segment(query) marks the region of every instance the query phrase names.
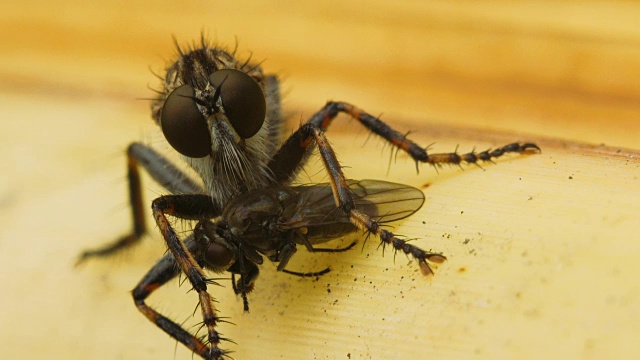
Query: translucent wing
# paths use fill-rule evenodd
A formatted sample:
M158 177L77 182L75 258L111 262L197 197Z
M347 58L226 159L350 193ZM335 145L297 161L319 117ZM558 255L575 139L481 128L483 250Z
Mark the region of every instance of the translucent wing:
M338 209L335 204L331 187L329 183L324 183L313 185L296 187L296 202L290 205L290 214L282 219L279 225L280 229L306 228L309 241L315 243L326 241L336 237L342 236L355 230L347 215ZM425 198L421 190L407 185L376 180L348 180L347 182L352 192L357 209L362 211L378 222L385 223L405 218L415 213L423 205Z
M356 208L361 210L380 223L395 221L405 218L413 214L421 208L425 200L424 194L421 190L407 185L383 181L371 180L365 180L357 181L349 180L349 186L355 195Z

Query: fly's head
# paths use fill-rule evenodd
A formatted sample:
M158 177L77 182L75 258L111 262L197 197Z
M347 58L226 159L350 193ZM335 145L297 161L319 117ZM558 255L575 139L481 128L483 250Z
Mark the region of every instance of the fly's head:
M240 62L229 53L219 48L209 47L203 42L202 47L183 52L179 48L179 58L167 69L162 94L152 104L153 115L168 142L201 176L211 196L223 205L230 197L242 191L264 186L270 178L265 166L270 156L265 150L268 140L270 119L267 118L267 103L265 97L264 76L260 67Z

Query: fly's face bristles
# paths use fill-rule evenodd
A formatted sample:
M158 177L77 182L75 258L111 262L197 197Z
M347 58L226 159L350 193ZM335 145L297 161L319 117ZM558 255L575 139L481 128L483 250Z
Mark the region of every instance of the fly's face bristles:
M161 93L152 104L152 114L156 123L161 127L167 141L201 177L210 196L220 204L224 204L233 196L243 191L260 188L268 185L272 178L266 166L276 147L274 135L280 127L279 108L279 99L271 99L270 79L264 75L260 66L246 61L241 63L232 53L217 47L210 47L203 43L201 47L187 50L178 49L178 58L167 68Z

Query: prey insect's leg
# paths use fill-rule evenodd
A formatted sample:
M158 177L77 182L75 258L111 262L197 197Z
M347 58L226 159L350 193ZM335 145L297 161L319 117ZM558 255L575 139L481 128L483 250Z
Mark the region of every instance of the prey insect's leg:
M356 245L357 241L353 241L348 245L346 247L338 248L319 248L313 247L313 246L304 235L300 235L305 246L308 251L313 253L314 252L323 252L332 253L343 252L347 251L351 249Z
M328 267L322 270L314 272L300 272L289 270L285 268L287 263L289 259L293 254L292 254L287 258L286 262L282 262L283 266L278 266L278 270L291 275L302 277L311 277L320 276L326 274L330 272L330 268ZM303 237L303 241L305 246L309 252L320 252L335 253L348 251L356 245L357 241L354 241L347 246L342 248L314 248L311 243L307 239Z
M197 220L214 218L219 215L219 211L214 205L211 198L205 195L170 195L157 198L152 203L152 212L157 225L170 251L178 265L187 278L198 295L203 318L203 323L208 332L208 348L199 354L206 359L218 359L225 354L218 346L221 339L215 328L219 320L215 312L212 299L207 291L207 283L214 283L204 276L204 272L194 257L193 253L178 236L166 217L168 215L183 219Z
M329 267L322 270L314 272L299 272L286 269L287 264L297 250L295 241L290 243L281 248L277 258L274 260L279 262L277 269L277 271L281 271L288 274L301 277L313 277L323 275L331 271ZM332 249L322 248L315 248L302 233L298 233L298 235L309 252L344 252L354 247L357 242L353 241L348 247Z
M195 353L204 358L210 357L208 346L199 339L185 330L179 325L156 311L145 303L146 298L154 291L165 284L170 280L176 277L180 272L177 262L172 254L167 254L161 258L136 286L132 291L132 295L136 306L141 313L149 320L173 338L185 345ZM189 238L185 239L185 244L188 250L192 252L196 252L196 245L192 234Z
M291 258L296 253L297 249L295 242L290 242L279 249L279 252L275 261L279 262L277 267L277 271L283 271ZM347 247L334 249L320 248L314 248L307 238L302 234L297 234L302 240L305 246L309 252L344 252L354 247L357 241L354 241L349 245Z
M323 108L311 117L307 123L326 131L338 114L345 113L357 120L368 129L411 156L417 163L422 162L437 166L444 164L473 164L482 161L490 161L507 153L524 153L530 151L540 151L539 147L532 143L513 143L498 148L477 153L473 151L465 154L458 154L457 152L428 154L426 150L407 138L407 134L401 134L379 119L348 103L342 102L328 102ZM274 174L279 175L278 180L290 179L298 169L298 162L294 168L291 163L287 166L279 165L283 168L273 167L279 171ZM302 158L304 154L295 155L289 151L282 153L284 149L290 147L293 151L294 147L285 145L274 157L285 157L292 161L297 157Z
M245 312L249 312L249 304L247 294L254 290L255 282L259 274L259 270L256 265L244 256L240 256L237 261L229 270L232 274L232 283L233 289L236 295L241 295ZM236 282L235 274L240 274L240 279Z
M127 150L127 160L129 192L129 200L132 212L133 226L131 233L125 235L114 242L95 249L86 250L78 258L76 266L89 258L107 256L115 253L138 242L147 231L145 222L141 183L139 171L140 166L146 170L154 180L155 180L173 194L188 193L194 194L203 192L202 188L190 179L164 157L152 149L140 143L132 143Z
M349 216L352 223L360 230L377 235L384 245L392 245L395 251L403 251L405 254L410 255L417 260L424 275L429 275L433 273L426 260L438 263L447 259L442 255L425 251L406 242L394 236L394 234L381 228L378 222L372 219L366 214L356 208L351 191L342 171L340 165L334 152L321 129L311 124L305 124L287 140L287 143L296 143L301 147L306 149L313 145L314 140L317 145L326 170L329 174L330 181L336 206L343 211ZM306 150L297 152L303 154Z
M281 271L287 274L296 276L301 277L315 277L320 276L326 274L330 272L330 268L326 268L320 271L314 272L300 272L284 269Z

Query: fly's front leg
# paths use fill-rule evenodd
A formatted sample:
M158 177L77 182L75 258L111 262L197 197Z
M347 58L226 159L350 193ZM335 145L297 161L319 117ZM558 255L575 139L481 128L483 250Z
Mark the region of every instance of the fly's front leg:
M108 256L116 253L139 242L147 230L145 219L142 195L142 189L139 168L141 167L147 171L151 177L173 194L195 194L204 192L200 186L190 179L168 160L152 149L140 143L132 143L127 150L127 176L129 188L129 202L131 207L133 227L131 232L121 237L114 242L95 249L86 250L78 258L76 265L81 263L90 258Z
M180 342L205 359L209 356L209 349L207 345L184 329L178 324L156 311L145 303L146 298L153 292L181 273L173 254L166 254L163 258L158 261L153 267L134 288L132 294L135 304L139 311L149 320L173 338ZM197 251L193 235L185 240L185 244L188 250L192 252Z
M165 323L161 328L170 334L174 332L179 333L181 338L175 337L192 350L206 359L219 359L226 353L218 347L221 339L216 329L219 319L215 312L212 299L207 291L207 283L214 283L205 277L203 270L195 259L193 251L179 238L167 219L166 215L170 215L178 218L195 220L212 218L218 216L219 212L214 206L210 197L203 195L170 195L155 199L152 204L152 212L157 225L169 249L180 269L186 276L194 289L198 294L204 325L207 329L208 335L208 345L204 349L200 347L201 342L195 342L196 338L174 323ZM146 308L140 310L150 319L156 316L152 313L145 314Z
M377 235L384 245L391 245L397 251L401 251L408 255L410 255L418 261L423 274L428 275L433 273L427 261L438 263L446 259L443 255L425 251L406 242L394 236L391 232L381 229L377 221L373 220L366 214L356 208L351 191L342 171L341 167L334 152L321 129L313 124L304 125L290 137L272 159L269 165L275 176L284 179L294 173L302 160L312 147L317 144L324 166L328 173L336 206L347 214L352 222L358 229Z
M339 113L345 113L356 119L364 126L371 131L410 155L417 162L429 163L434 166L438 166L444 164L453 164L457 165L463 163L470 164L474 164L480 161L490 161L507 153L523 153L529 151L540 151L540 149L536 144L530 143L513 143L498 148L477 153L474 151L464 154L458 154L457 152L445 153L428 154L426 149L421 147L407 138L406 134L402 134L395 130L379 119L348 103L342 102L329 102L307 122L325 131Z
M330 175L330 181L333 191L334 199L336 206L349 215L351 221L357 228L368 233L372 233L378 236L384 245L392 245L395 251L401 251L417 260L421 270L425 276L433 274L432 268L428 265L427 260L437 263L442 262L447 258L440 254L428 252L410 244L403 240L399 239L392 233L381 228L378 222L372 219L365 213L355 208L355 204L348 185L342 172L341 167L334 152L321 129L314 128L313 135L318 146L324 165Z

